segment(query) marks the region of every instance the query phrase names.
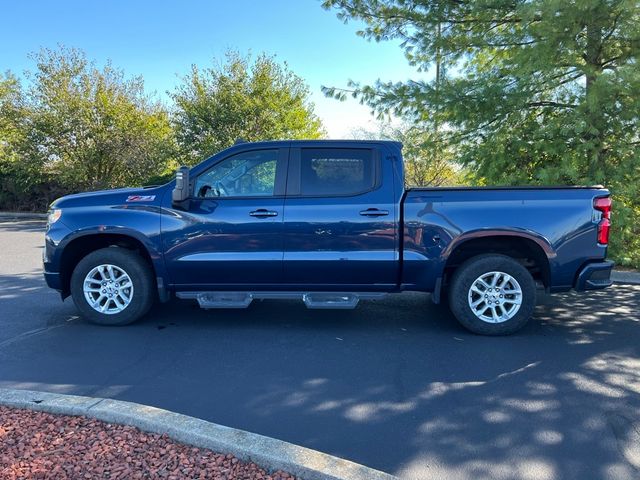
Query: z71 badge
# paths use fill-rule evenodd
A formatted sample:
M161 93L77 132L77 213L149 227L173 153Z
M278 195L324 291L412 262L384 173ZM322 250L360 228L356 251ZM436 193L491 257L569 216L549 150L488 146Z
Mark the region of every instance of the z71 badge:
M128 196L126 202L147 202L152 201L155 199L155 195L131 195L133 196Z

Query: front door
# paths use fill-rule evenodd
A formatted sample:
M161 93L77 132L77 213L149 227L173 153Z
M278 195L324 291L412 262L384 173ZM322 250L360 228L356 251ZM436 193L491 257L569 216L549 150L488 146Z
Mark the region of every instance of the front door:
M387 290L396 284L399 270L397 215L393 189L393 175L391 162L381 162L381 152L374 145L370 148L348 148L291 148L285 214L284 283L296 289L331 290Z
M263 287L282 282L284 196L288 151L287 147L244 151L218 161L194 179L194 192L188 211L173 210L173 215L163 215L162 230L166 263L172 284L181 288L246 289L252 286Z

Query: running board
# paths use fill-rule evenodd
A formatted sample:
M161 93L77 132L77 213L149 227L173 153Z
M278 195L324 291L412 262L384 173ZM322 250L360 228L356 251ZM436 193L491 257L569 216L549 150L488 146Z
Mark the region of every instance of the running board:
M362 298L366 300L384 298L388 293L364 292L240 292L210 291L208 292L177 292L176 296L181 299L194 299L198 301L200 307L205 309L222 308L247 308L254 299L283 299L288 300L297 299L302 300L309 309L354 309Z

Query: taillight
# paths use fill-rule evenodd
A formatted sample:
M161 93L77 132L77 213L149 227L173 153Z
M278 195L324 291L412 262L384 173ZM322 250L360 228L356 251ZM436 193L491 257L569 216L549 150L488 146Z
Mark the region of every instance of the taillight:
M598 243L605 245L607 245L609 240L609 235L611 223L610 219L611 217L612 202L610 197L600 197L594 199L594 203L593 205L594 209L602 213L601 219L598 225Z

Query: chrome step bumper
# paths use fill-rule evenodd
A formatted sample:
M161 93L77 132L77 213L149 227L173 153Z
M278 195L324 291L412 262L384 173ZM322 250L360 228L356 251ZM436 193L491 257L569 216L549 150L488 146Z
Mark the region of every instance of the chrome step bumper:
M361 299L371 300L384 298L388 293L364 292L248 292L204 291L202 292L176 292L176 296L181 299L194 299L198 301L200 307L205 309L222 308L246 308L256 299L302 300L309 309L354 309Z

